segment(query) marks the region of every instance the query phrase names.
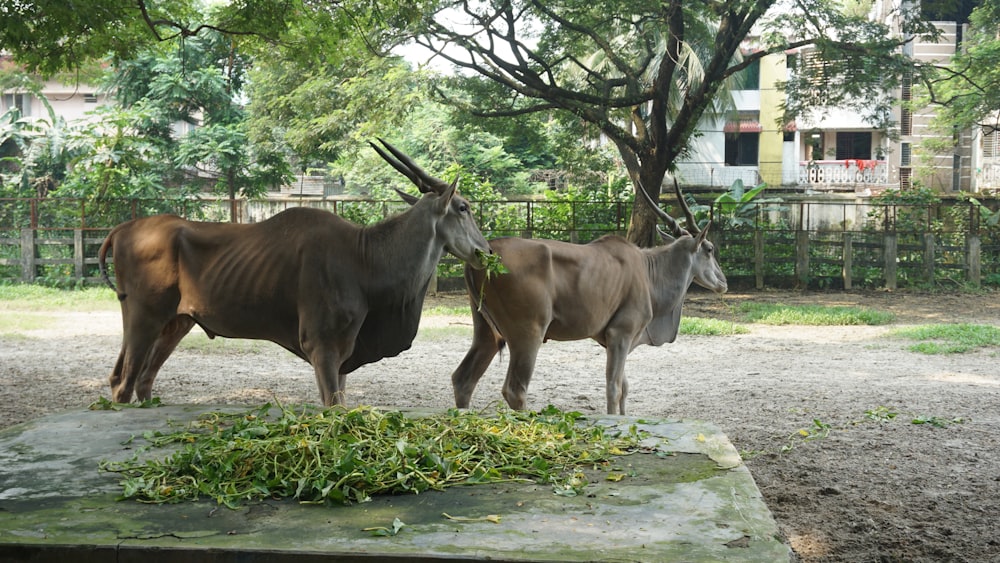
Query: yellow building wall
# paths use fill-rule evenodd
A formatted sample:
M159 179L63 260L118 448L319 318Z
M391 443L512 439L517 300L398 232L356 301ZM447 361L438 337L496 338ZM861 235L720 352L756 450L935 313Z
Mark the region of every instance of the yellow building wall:
M782 115L781 105L785 98L784 92L776 88L775 83L787 79L785 54L781 53L764 57L760 62L760 107L759 118L762 129L759 139L759 169L762 179L770 186L778 186L782 184L783 131L778 122Z

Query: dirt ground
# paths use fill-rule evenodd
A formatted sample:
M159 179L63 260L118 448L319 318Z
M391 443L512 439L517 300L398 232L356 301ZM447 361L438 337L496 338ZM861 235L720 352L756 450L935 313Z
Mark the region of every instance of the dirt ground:
M686 301L685 315L734 320L733 307L741 301L860 306L896 313L894 325L875 327L821 327L749 325L749 334L734 336L680 336L677 342L659 348L641 347L632 353L626 367L630 386L629 415L709 420L721 427L742 454L796 559L808 562L1000 562L1000 535L996 522L1000 508L1000 381L996 348L955 355L923 355L905 350L908 342L886 334L895 327L923 323L966 322L1000 325L1000 300L995 294L823 293L770 292L716 296L695 292ZM0 311L28 319L37 327L0 333L0 428L64 409L83 407L101 396L108 397L107 377L120 345L120 319L116 310L77 313ZM270 343L216 340L192 333L164 366L153 391L164 403L260 403L275 398L288 404L319 401L310 366ZM445 408L453 405L449 375L463 357L472 334L468 317L425 314L420 334L410 351L359 370L348 377L348 402L381 406ZM595 413L604 411L603 348L589 341L544 345L529 393L529 409L552 404L561 409ZM507 362L496 360L476 390L472 407L486 407L498 400ZM465 297L457 294L430 298L428 305L463 305Z

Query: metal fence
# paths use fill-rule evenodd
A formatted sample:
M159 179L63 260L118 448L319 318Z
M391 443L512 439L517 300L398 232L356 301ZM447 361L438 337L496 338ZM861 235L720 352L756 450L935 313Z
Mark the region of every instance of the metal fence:
M1000 230L985 226L978 207L962 203L921 206L893 206L858 203L798 201L741 206L737 222L713 208L714 220L710 235L719 249L720 261L734 288L890 288L932 285L1000 285ZM371 222L406 209L406 203L352 198L247 202L243 200L125 200L92 201L51 199L0 200L0 282L74 281L82 283L98 282L97 251L111 226L131 218L168 211L196 220L225 221L233 210L242 222L258 222L288 207L303 205L324 208L357 222ZM609 233L624 234L632 204L614 201L521 201L473 201L481 228L488 238L503 236L546 238L585 243ZM440 289L460 289L460 263L447 258L439 269Z

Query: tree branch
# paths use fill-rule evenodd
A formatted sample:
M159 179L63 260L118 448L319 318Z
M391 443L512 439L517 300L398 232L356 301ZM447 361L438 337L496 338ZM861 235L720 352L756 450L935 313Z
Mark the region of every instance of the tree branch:
M147 26L153 34L156 39L161 42L170 40L180 37L189 37L198 35L203 30L212 30L224 35L235 36L256 36L272 42L276 42L276 40L259 32L228 29L209 24L202 24L195 28L191 29L177 22L164 19L159 19L153 20L146 5L146 0L136 0L138 7ZM176 33L165 37L160 35L157 28L166 27L176 29Z

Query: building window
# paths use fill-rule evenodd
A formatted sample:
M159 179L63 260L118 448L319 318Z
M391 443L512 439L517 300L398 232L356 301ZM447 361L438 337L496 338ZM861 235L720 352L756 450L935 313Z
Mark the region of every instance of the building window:
M736 90L760 90L760 59L754 61L747 67L734 75L735 85Z
M979 3L967 0L955 2L922 2L920 5L921 16L926 19L932 21L939 21L956 22L960 24L968 23L971 12Z
M899 171L900 185L901 190L907 190L912 188L912 172L911 168L907 167L901 167Z
M811 131L806 135L805 142L805 160L824 160L824 137L822 132L818 131Z
M871 132L838 132L836 135L836 160L857 159L869 160L872 156L872 136Z
M911 164L911 143L905 142L900 144L900 167L909 167Z
M759 154L758 155L759 137L759 133L725 133L725 164L731 166L754 166L758 164Z
M97 95L92 93L88 93L84 95L84 102L87 103L97 103L98 99Z
M984 132L982 144L983 149L982 154L984 158L993 159L1000 157L1000 131L995 130L991 130L987 132Z
M22 117L31 115L31 94L3 94L3 111L7 111L13 108L17 108Z
M912 101L912 84L913 80L912 71L905 71L902 77L901 92L901 99L904 103L902 104L900 118L900 134L904 136L912 135L912 113L908 102Z

